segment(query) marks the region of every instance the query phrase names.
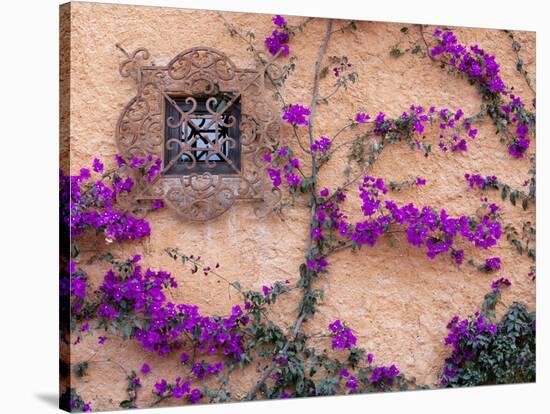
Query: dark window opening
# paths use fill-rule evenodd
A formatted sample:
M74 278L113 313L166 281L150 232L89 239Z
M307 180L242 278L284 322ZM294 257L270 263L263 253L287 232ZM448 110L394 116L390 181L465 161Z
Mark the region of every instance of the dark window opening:
M171 99L165 99L165 117L164 121L165 129L165 167L175 159L173 165L166 171L166 175L189 175L193 173L200 173L209 172L213 174L239 174L241 165L240 127L241 115L240 101L238 100L231 104L231 96L226 93L220 96L216 96L217 102L210 105L210 112L207 107L207 101L210 97L194 97L196 108L189 116L187 120L182 118L180 111L187 113L193 108L193 102L186 102L187 97L171 97ZM222 113L221 118L215 122L215 115L211 112Z

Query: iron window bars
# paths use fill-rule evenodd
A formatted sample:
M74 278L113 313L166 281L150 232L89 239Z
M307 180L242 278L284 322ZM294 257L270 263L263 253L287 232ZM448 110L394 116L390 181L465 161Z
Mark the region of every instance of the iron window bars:
M212 121L215 113L224 107L230 100L230 94L218 94L218 97L171 97L175 105L165 98L165 139L164 162L165 166L178 155L179 150L185 146L186 150L165 173L169 175L185 175L194 172L204 173L209 171L213 174L239 174L241 161L240 134L240 123L241 117L240 102L236 102L222 115L218 121ZM179 112L191 113L188 121L184 120ZM192 127L189 123L193 123L196 128Z

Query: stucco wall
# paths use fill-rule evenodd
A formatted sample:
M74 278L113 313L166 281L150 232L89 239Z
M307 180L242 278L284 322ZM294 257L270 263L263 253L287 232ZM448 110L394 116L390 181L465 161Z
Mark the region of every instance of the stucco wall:
M514 285L504 292L499 310L515 301L525 302L532 310L535 305L535 284L527 275L531 261L521 256L503 239L491 254L502 258L502 270L495 276L481 273L466 265L455 267L446 256L430 262L423 251L410 247L401 235L394 247L383 237L375 248L364 248L357 253L345 252L333 258L329 273L315 283L325 291L325 299L314 319L304 325L307 332L324 332L328 323L337 318L347 321L357 333L359 345L374 353L378 363L396 363L404 374L416 376L420 383L434 384L447 351L443 344L447 323L454 314L465 316L477 309L495 277L506 276ZM230 36L216 12L80 3L71 3L70 47L61 51L62 62L70 62L70 119L64 116L65 125L70 127L70 171L75 174L97 156L111 163L116 152L115 125L123 108L136 92L133 80L121 78L117 68L124 56L114 47L118 42L129 51L145 46L157 64L165 64L178 53L192 46L214 46L228 55L238 67L254 67L254 60L241 40ZM230 280L239 280L244 288L256 288L280 279L298 280L297 268L303 259L307 229L308 211L300 206L288 211L284 220L274 214L265 219L256 219L249 204L240 203L222 216L203 224L184 222L168 208L149 216L153 233L147 242L109 247L120 257L143 252L145 264L170 270L182 287L171 291L173 301L198 304L205 313L226 313L239 298L213 278L194 275L177 265L162 252L165 247L177 247L190 254L200 254L206 263L221 263L220 272ZM468 115L479 111L480 97L467 81L449 76L426 58L409 54L396 59L388 54L391 47L400 41L402 50L409 45L399 30L404 25L359 21L357 30L333 33L326 55L347 55L360 79L348 92L336 94L330 106L319 105L314 134L331 136L362 107L372 115L381 110L394 117L413 103L463 109ZM466 154L442 153L436 149L428 158L400 144L385 151L370 174L397 182L418 176L427 178L427 186L391 194L396 201L443 207L451 214L473 214L480 203L480 193L468 190L462 174L469 172L493 175L517 188L528 178L529 161L511 159L487 120ZM126 384L121 366L137 370L146 361L154 368L152 374L144 377L138 405L145 406L153 400L150 390L157 379L178 377L177 356L164 358L142 351L137 341L122 341L112 334L104 346L97 345L97 333L72 348L71 361L91 360L88 376L73 379L72 386L97 409L116 408L125 397ZM320 19L313 21L291 41L291 50L298 55L297 69L283 89L287 102L310 104L314 62L327 22ZM459 40L467 44L476 43L497 56L505 83L513 86L526 103L534 97L515 67L516 57L507 34L502 31L455 28ZM258 48L272 29L271 16L239 13L224 13L225 18L243 32L254 31ZM526 212L501 200L495 192L487 196L502 206L504 221L520 227L524 220L536 221L533 207ZM293 323L299 292L292 293L273 308L272 317L286 327ZM322 173L321 185L332 189L344 181L345 152ZM535 33L515 33L522 45L521 54L533 79L535 70ZM236 393L247 391L259 374L250 366L235 386ZM97 287L106 269L102 263L87 267L93 285ZM359 198L351 193L346 207L350 213L359 209ZM466 255L481 262L487 255L466 248ZM332 81L322 81L320 95L330 93ZM288 16L289 24L301 22L304 18ZM408 25L413 40L419 27ZM346 25L345 21L334 21L334 29ZM437 142L437 130L427 138ZM283 128L283 141L291 130ZM319 346L326 347L330 343L319 341ZM353 138L354 131L341 138ZM83 252L83 262L91 253Z

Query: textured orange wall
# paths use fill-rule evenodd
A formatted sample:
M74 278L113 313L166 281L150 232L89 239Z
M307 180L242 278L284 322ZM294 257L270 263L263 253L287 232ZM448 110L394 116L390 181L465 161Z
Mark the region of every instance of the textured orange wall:
M527 275L531 261L518 255L504 238L488 255L501 256L503 269L496 275L483 274L465 264L458 269L445 256L432 261L398 235L395 248L383 237L375 248L364 248L357 253L345 252L332 259L330 272L315 283L325 291L325 299L314 319L304 325L309 333L323 332L329 322L337 318L347 321L357 333L359 345L376 355L377 363L396 363L404 374L417 376L418 382L433 385L448 350L443 345L447 322L455 314L465 316L476 310L495 277L506 276L514 283L511 288L504 291L499 311L514 301L525 301L532 310L535 305L535 284ZM62 50L62 61L70 60L70 119L63 117L70 127L70 167L73 174L99 156L111 163L116 150L114 131L119 114L135 93L135 83L119 76L118 65L124 58L114 45L119 42L126 50L147 47L157 65L165 64L178 53L194 45L216 47L228 55L238 67L254 67L254 60L241 40L230 36L217 12L81 3L71 3L70 50ZM229 280L239 280L244 288L256 288L279 279L298 280L297 269L304 255L308 212L301 206L287 211L284 220L274 214L266 219L256 219L249 204L241 203L217 219L203 224L185 222L168 209L150 215L153 235L143 243L108 247L121 257L143 252L146 265L171 271L182 287L171 291L172 301L198 304L205 313L225 313L240 299L213 278L193 275L173 262L162 252L165 247L178 247L189 254L200 254L206 263L221 263L221 271ZM467 81L449 76L426 58L408 54L396 59L389 55L390 48L400 41L402 50L418 35L418 27L409 24L410 38L404 38L400 31L402 24L358 22L358 30L333 33L326 55L347 55L360 79L348 92L336 94L330 106L319 105L315 128L315 135L332 135L361 108L372 114L382 111L396 117L412 103L463 109L468 115L479 111L480 97ZM370 174L397 182L421 175L429 180L425 187L390 194L395 200L445 208L451 214L473 214L480 203L480 193L468 190L462 174L469 172L493 175L517 188L522 186L530 166L527 160L512 160L498 139L490 122L485 122L467 154L445 154L436 149L428 158L399 144L386 150ZM141 350L137 341L122 341L111 335L103 347L97 345L98 332L72 349L71 362L91 360L88 376L73 379L73 386L96 409L114 409L125 396L124 368L137 370L146 361L153 367L153 373L142 378L143 387L137 404L144 407L153 400L150 390L157 379L178 377L177 357L163 358ZM284 87L285 100L308 105L311 99L313 67L327 22L321 18L313 21L291 41L291 51L298 55L297 68ZM507 35L504 31L456 28L455 32L462 43L476 43L497 56L505 83L513 86L526 103L534 97L515 69L516 58ZM243 32L254 31L259 49L264 37L272 31L271 16L239 13L224 13L225 18ZM536 221L533 207L525 212L489 193L489 199L502 205L504 221L520 227L524 220ZM273 308L272 317L286 327L293 323L299 294L293 292ZM516 37L522 45L521 54L533 79L535 70L535 33L517 32ZM345 151L322 174L321 185L334 189L344 179ZM259 375L252 366L245 372L232 375L236 399L252 385ZM103 264L88 266L92 284L97 287L106 269ZM350 192L348 212L358 211L359 199ZM321 97L332 90L331 80L324 80L319 88ZM480 261L488 256L467 248L466 255ZM304 18L288 16L289 24L298 24ZM283 140L290 136L290 128L283 129ZM334 21L335 30L348 22ZM437 142L437 130L427 138ZM82 263L93 253L83 252ZM352 139L355 130L340 139ZM318 340L320 348L330 343ZM94 249L92 242L85 249Z

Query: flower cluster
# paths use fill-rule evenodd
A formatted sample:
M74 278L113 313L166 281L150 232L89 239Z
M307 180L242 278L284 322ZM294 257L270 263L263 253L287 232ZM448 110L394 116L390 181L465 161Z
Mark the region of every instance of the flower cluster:
M428 206L419 209L412 203L400 206L392 200L381 200L381 196L387 194L387 187L381 178L365 176L359 188L359 194L362 201L362 211L366 219L353 223L348 222L347 216L341 212L339 204L345 200L345 195L341 192L335 193L333 197L329 197L328 189L323 189L320 195L324 198L317 208L312 227L312 238L322 243L337 236L346 241L351 241L353 248L365 245L374 246L380 237L393 225L405 226L406 240L412 245L420 248L425 247L428 258L433 259L444 252L450 252L456 263L462 264L464 256L463 250L454 248L455 240L458 236L479 248L488 249L496 245L502 234L501 224L498 220L498 206L493 204L486 206L475 216L450 217L444 209L438 210ZM327 264L326 257L319 253L307 263L309 268L318 271L325 271ZM490 264L497 264L494 260Z
M451 356L445 359L445 364L441 381L441 385L446 385L458 372L459 368L466 362L474 358L478 351L474 344L496 334L498 328L492 322L478 312L476 312L474 318L461 320L458 316L454 316L447 326L449 333L445 339L444 344L453 347Z
M125 270L117 272L111 268L107 273L100 288L102 298L98 313L107 323L112 320L122 323L130 312L144 322L134 329L133 333L144 349L163 355L181 347L184 334L189 335L196 341L197 351L212 354L219 353L239 361L243 352L242 337L239 331L239 325L247 323L239 306L234 307L232 314L228 317L217 317L201 316L198 306L183 304L175 304L168 301L163 291L168 287L177 288L177 283L171 275L164 271L143 270L138 263L140 257L127 260Z
M382 211L382 205L379 199L379 191L384 194L385 185L380 179L366 178L367 182L376 190L365 191L364 184L360 188L364 215L369 217L378 212L378 217L357 223L351 233L349 238L359 245L366 244L373 246L377 240L388 228L390 224L406 225L407 240L411 245L419 247L425 246L427 250L427 256L431 259L444 252L451 250L456 236L460 236L473 244L477 247L487 249L495 245L497 241L501 236L501 226L495 216L495 211L491 210L480 218L464 216L454 218L450 217L444 209L438 211L428 206L418 209L412 202L400 208L393 200L386 200L384 204L385 212Z
M381 178L377 178L366 176L364 176L362 185L359 188L359 192L362 203L361 209L366 217L372 216L378 209L380 205L379 192L383 194L387 194L387 189L384 182Z
M501 278L494 280L491 285L491 290L492 288L493 293L498 293L500 290L502 286L511 286L512 283L511 282L509 279L502 277Z
M317 153L323 156L324 156L331 146L331 139L325 136L321 136L319 139L315 140L311 146L310 145L310 149L313 153Z
M195 388L191 389L191 382L183 380L181 377L177 377L174 384L169 384L165 378L154 384L153 393L155 394L160 398L172 397L178 399L185 397L190 403L194 404L199 402L203 396L201 391Z
M346 387L354 391L357 389L358 385L358 381L356 377L350 374L348 370L344 368L339 373L341 378L345 378L346 380L346 384L345 382Z
M86 272L81 269L77 269L75 262L71 260L69 263L68 268L69 278L60 278L60 296L65 297L71 295L71 311L76 315L81 315L84 310L86 300L88 285Z
M108 241L138 240L150 235L150 227L147 221L121 211L115 208L116 201L118 196L128 194L134 186L134 181L130 175L123 176L121 172L128 168L125 161L121 157L117 156L118 169L111 172L104 172L104 165L98 158L94 159L92 167L93 171L102 175L96 180L92 180L89 168L82 168L77 176L66 176L60 170L60 187L62 207L62 219L69 227L71 238L78 236L91 228L97 233L103 233ZM134 157L129 167L133 172L145 177L149 182L160 172L161 159L154 160L150 156L146 159L141 159ZM152 209L158 209L163 205L159 200L155 200ZM106 183L106 179L110 179L110 183Z
M300 185L302 181L299 175L300 163L299 159L293 158L291 149L287 147L283 147L264 154L264 161L271 164L273 166L282 166L282 168L276 168L270 167L266 169L274 188L278 188L282 183L282 176L294 192Z
M343 237L348 234L348 229L347 216L341 210L338 204L344 201L346 197L344 192L340 191L336 191L332 196L329 196L330 192L327 188L323 188L319 194L322 199L316 211L312 225L312 238L321 242L324 240L326 233L333 231L337 231ZM307 268L316 272L324 272L328 264L327 259L320 253L308 258L307 263Z
M484 267L484 270L489 271L493 271L500 270L501 266L501 259L499 257L495 257L486 259Z
M470 81L479 84L486 97L491 98L497 103L490 114L493 118L502 118L506 120L507 128L515 127L515 134L508 143L509 154L516 158L522 158L530 144L529 133L534 126L533 118L525 109L524 105L520 98L510 93L510 89L505 84L500 75L500 66L496 61L495 57L486 52L477 45L468 46L459 43L453 32L436 29L434 35L439 43L431 49L431 55L435 57L439 56L443 58L446 64L452 67L459 72L467 75ZM508 97L508 103L502 103L501 97Z
M498 324L494 324L489 317L495 318L494 311L501 293L501 288L512 285L510 281L504 277L493 281L491 286L492 291L486 295L480 312L462 320L456 315L448 324L449 333L445 340L445 344L452 347L452 354L446 359L441 378L441 386L466 386L531 381L535 378L535 325L536 316L534 312L528 312L525 305L516 302L510 306Z
M299 104L289 104L287 108L283 111L282 119L288 123L293 126L307 126L309 122L307 118L311 113L310 109Z
M460 108L453 112L448 108L442 108L438 109L432 106L427 109L420 105L411 105L408 111L404 111L398 118L388 118L384 112L379 112L374 120L374 134L381 136L385 136L389 132L393 132L406 137L412 138L416 136L423 140L425 137L426 128L433 125L437 126L439 130L439 140L438 147L445 152L449 150L454 151L468 151L467 139L476 139L478 131L472 127L474 119L465 117L464 111ZM361 113L356 115L355 123L365 123L371 117L367 114ZM426 150L428 144L423 144L418 138L414 138L412 147L418 149L422 149Z
M325 272L328 265L328 262L325 257L321 256L316 256L318 257L311 258L307 260L307 268L316 272Z
M328 326L332 334L332 348L335 350L349 349L355 346L357 341L350 328L343 326L340 320L336 320Z
M487 86L493 92L502 93L506 91L506 86L500 76L500 66L496 61L494 56L487 53L476 45L468 47L459 43L453 32L436 29L433 34L438 40L438 44L431 49L432 56L437 56L441 55L445 57L447 63L478 82Z
M365 123L369 120L371 119L370 115L366 113L360 112L361 113L357 113L355 117L355 122L359 124L361 124Z
M77 411L88 412L92 412L92 407L91 402L84 402L80 399L78 400L71 400L69 404L69 408L72 410Z
M387 367L383 366L375 367L369 379L372 382L376 384L382 384L384 383L388 385L392 385L394 378L398 376L400 372L396 365L392 364L391 366Z
M275 26L279 28L274 30L271 35L265 38L264 43L271 55L275 56L282 48L282 54L286 57L289 53L289 48L288 44L289 38L289 33L287 29L287 24L285 19L281 16L277 14L272 20Z
M494 187L497 185L498 181L496 176L488 176L484 177L479 174L468 174L468 173L463 176L469 183L470 189L474 189L476 186L481 189L484 190L489 187Z
M213 364L210 364L206 362L198 363L198 362L193 365L192 370L193 374L195 375L197 379L203 379L207 376L214 375L222 371L224 367L222 362L217 362Z

